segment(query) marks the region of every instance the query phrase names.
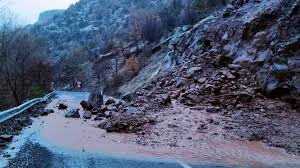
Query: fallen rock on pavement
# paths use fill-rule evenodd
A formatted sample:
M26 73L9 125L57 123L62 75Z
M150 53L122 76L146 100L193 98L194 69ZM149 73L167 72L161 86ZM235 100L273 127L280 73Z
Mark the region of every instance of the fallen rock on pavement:
M88 103L92 105L93 107L97 109L101 107L102 104L103 106L104 102L103 95L100 93L91 93L91 94L88 99Z
M80 118L79 109L75 109L68 111L65 115L66 118Z
M101 120L98 126L99 128L104 129L109 132L113 132L130 133L135 133L143 129L142 128L142 127L147 124L153 123L153 120L149 119L144 116L138 114L130 113L124 113L120 115L115 115L113 116L109 119L105 119L101 117L98 119L102 119Z
M54 110L50 109L42 109L40 112L41 117L42 116L46 116L52 113L54 113Z
M81 105L84 110L89 110L87 111L93 110L93 105L86 101L81 101L80 105Z
M88 111L84 113L83 116L84 119L91 119L92 117L92 113Z
M68 106L64 104L60 103L58 107L59 110L64 110L68 108Z

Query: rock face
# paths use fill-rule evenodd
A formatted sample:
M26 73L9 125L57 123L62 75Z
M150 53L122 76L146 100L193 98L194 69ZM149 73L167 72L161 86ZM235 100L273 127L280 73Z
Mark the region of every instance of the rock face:
M210 64L218 68L227 68L238 71L242 68L248 69L251 73L255 71L255 81L262 90L267 94L273 96L282 96L287 95L299 97L299 85L300 77L299 73L300 35L299 28L300 16L299 12L300 4L299 0L233 0L225 10L224 16L218 13L207 18L199 22L193 27L181 31L180 36L176 36L176 40L172 39L171 40L168 48L163 50L164 53L172 52L175 56L181 72L186 71L185 78L196 80L203 78L198 83L205 83L204 77L197 75L204 71L208 71L207 67ZM236 78L236 76L226 69L220 77L230 79ZM185 85L183 80L179 80L177 86L179 88ZM201 61L200 57L207 57L207 62Z
M160 53L173 53L176 64L172 70L162 73L137 92L133 97L131 104L144 110L146 114L164 110L171 107L170 100L188 108L193 108L207 113L223 115L234 120L237 125L232 124L222 127L227 132L233 132L242 139L262 141L276 147L281 147L299 155L299 119L298 121L300 106L299 92L300 80L299 66L300 40L300 0L233 0L224 14L218 13L208 17L187 30L182 30L181 35L170 41L169 45L161 46ZM198 132L205 132L209 125L207 123L199 125ZM172 124L172 128L177 127ZM166 99L169 94L170 98Z
M288 94L299 95L297 83L299 79L299 48L300 43L299 22L300 18L299 9L299 0L273 0L251 1L244 1L234 0L228 7L228 9L234 9L235 12L231 13L227 19L217 18L212 19L199 26L199 28L205 25L209 28L197 29L198 33L209 32L204 34L205 41L209 41L211 46L218 46L222 52L229 56L233 59L233 64L238 64L243 67L251 67L257 71L257 80L259 84L268 94L275 95L281 95Z
M79 109L74 109L69 111L65 114L66 119L67 118L80 118L80 116Z
M60 15L65 11L63 10L47 10L49 11L42 12L39 16L38 23L36 24L45 24L45 23L53 21L53 19L56 15L58 18L58 15Z

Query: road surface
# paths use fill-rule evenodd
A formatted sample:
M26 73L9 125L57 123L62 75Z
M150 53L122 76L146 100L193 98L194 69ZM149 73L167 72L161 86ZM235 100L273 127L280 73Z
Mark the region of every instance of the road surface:
M5 153L12 155L8 159L0 156L0 167L15 168L231 168L233 167L223 165L226 163L243 165L247 164L247 167L270 167L279 168L283 167L296 168L300 166L298 157L286 154L282 155L282 153L272 149L251 150L252 146L240 146L235 143L238 153L233 152L237 150L226 150L224 144L218 147L216 146L205 147L200 151L197 150L193 152L188 150L168 149L153 149L150 147L128 143L127 138L132 139L137 135L119 134L108 134L103 130L96 127L97 122L92 120L74 119L68 119L63 116L68 110L80 108L79 102L88 99L89 93L81 92L57 92L57 96L53 100L46 108L55 109L55 113L35 119L31 126L23 130L21 135L15 136L13 141ZM57 105L62 102L69 106L67 110L57 110ZM80 109L81 116L84 111ZM256 151L259 153L252 153Z
M225 166L203 165L198 165L188 164L182 161L163 159L158 157L150 156L132 152L129 147L117 147L121 144L115 144L117 149L113 148L114 144L105 144L105 141L99 141L102 145L89 146L90 142L88 142L87 134L99 134L102 132L95 132L95 130L90 129L88 124L84 123L80 120L75 120L70 123L70 125L63 125L70 122L63 117L63 113L57 111L56 115L35 119L32 125L24 130L21 135L15 137L13 142L9 147L6 152L12 156L8 159L0 158L0 167L15 168L216 168L214 167L222 168ZM87 99L89 95L88 93L64 92L58 92L57 96L48 107L53 109L60 102L66 102L70 108L74 107L78 107L79 102ZM106 148L115 150L113 154L105 151L106 146L113 146ZM97 148L97 152L92 150L94 147ZM101 150L103 147L103 153ZM88 138L93 138L92 136Z

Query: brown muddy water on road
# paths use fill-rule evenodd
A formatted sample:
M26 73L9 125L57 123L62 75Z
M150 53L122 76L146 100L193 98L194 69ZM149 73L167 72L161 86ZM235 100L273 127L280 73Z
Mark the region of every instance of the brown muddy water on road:
M97 128L97 122L92 120L76 119L68 119L64 117L66 111L57 109L57 104L60 102L64 102L68 105L68 109L79 108L79 99L77 100L66 96L62 97L58 97L49 104L47 108L51 108L55 110L55 113L42 118L34 122L40 123L39 131L40 137L49 143L70 149L85 152L96 152L128 156L129 155L150 157L162 159L183 161L188 163L203 164L211 163L225 165L245 165L253 167L271 167L275 165L292 165L289 167L300 167L300 157L295 155L287 154L284 150L277 148L269 147L261 143L256 142L238 141L219 139L208 139L206 138L198 142L198 145L185 147L175 147L163 146L155 147L139 145L133 142L139 137L137 135L131 134L109 134L105 131ZM82 108L79 112L83 113Z

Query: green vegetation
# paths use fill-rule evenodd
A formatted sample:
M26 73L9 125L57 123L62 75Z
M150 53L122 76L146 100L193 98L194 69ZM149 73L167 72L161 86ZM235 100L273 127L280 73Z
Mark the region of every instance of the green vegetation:
M30 88L30 96L28 97L33 98L42 97L46 95L48 93L47 89L46 89L39 85L36 84L34 85Z

